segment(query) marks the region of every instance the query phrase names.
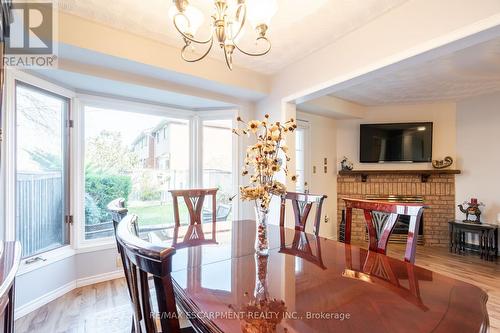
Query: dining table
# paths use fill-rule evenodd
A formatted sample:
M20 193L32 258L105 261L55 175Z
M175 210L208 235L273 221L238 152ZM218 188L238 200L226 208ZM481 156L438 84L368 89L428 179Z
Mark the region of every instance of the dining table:
M172 261L172 276L177 305L196 331L207 333L299 332L310 333L341 332L488 332L489 324L486 306L487 294L474 285L445 276L410 263L356 246L277 225L268 225L269 256L256 256L255 249L256 222L252 220L241 220L166 227L154 230L140 229L140 237L157 245L176 248Z

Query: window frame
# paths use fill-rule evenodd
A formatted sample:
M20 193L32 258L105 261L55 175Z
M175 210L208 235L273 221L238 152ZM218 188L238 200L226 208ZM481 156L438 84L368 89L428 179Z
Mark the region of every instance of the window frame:
M32 75L13 69L6 72L5 89L5 107L3 129L4 133L9 134L4 136L3 148L1 157L4 162L2 166L1 175L2 180L5 191L1 196L4 212L1 216L3 220L5 241L16 241L16 195L4 195L7 193L16 193L17 154L17 144L16 140L17 134L16 89L18 83L50 95L54 95L68 100L68 121L73 120L73 100L75 95L72 91L51 83ZM73 252L73 229L70 223L66 228L66 244L54 249L23 258L18 272L23 273L28 270L32 270L41 264L36 264L26 265L26 260L35 257L42 257L48 261L52 258L62 258ZM74 141L72 128L68 128L66 138L69 142L65 146L65 160L68 164L65 171L65 195L65 215L72 215L73 206L72 205L73 170L71 162L74 158L72 147Z
M239 112L237 109L227 109L229 110L211 111L198 111L197 114L199 121L199 147L200 147L197 158L197 165L194 170L198 170L199 184L202 187L203 177L203 121L210 120L231 119L232 124L232 128L237 128L237 119ZM235 197L232 202L233 218L239 219L241 218L240 214L241 202L239 199L239 173L240 175L239 166L239 148L238 136L234 135L232 137L232 176L233 190Z
M187 120L190 128L190 148L192 151L193 139L193 119L196 113L195 111L185 110L176 108L160 106L152 104L116 98L111 98L85 94L78 94L75 98L76 104L74 116L75 120L75 148L78 157L75 168L75 183L74 192L75 196L74 205L75 209L74 216L76 234L75 241L76 249L87 249L95 247L101 247L114 246L115 242L114 237L107 237L90 240L85 239L85 176L84 172L85 168L85 107L92 107L119 111L152 115L177 119ZM192 185L192 170L190 170L189 180ZM192 158L190 153L190 167L192 164Z
M304 161L304 179L302 180L298 179L298 181L302 181L303 183L307 181L308 185L307 188L304 184L304 189L306 190L310 187L311 179L311 123L305 120L297 119L297 124L298 128L304 131L303 143Z
M202 172L203 150L201 145L203 141L203 130L202 125L204 120L231 119L234 127L238 112L236 109L215 111L194 111L162 106L116 98L112 98L83 94L76 94L74 116L75 121L74 132L74 149L77 157L74 164L75 184L73 190L75 197L73 203L74 211L75 243L76 249L86 249L98 247L114 246L115 241L113 237L106 237L98 239L86 240L84 231L85 225L85 181L84 177L85 149L85 107L94 107L126 112L140 113L184 120L188 120L190 131L190 159L189 163L190 169L189 179L190 187L200 187L202 183ZM236 194L238 185L238 159L233 158L233 186ZM238 155L238 141L235 135L232 142L233 150L233 157ZM238 216L240 202L236 201L233 205L233 216Z

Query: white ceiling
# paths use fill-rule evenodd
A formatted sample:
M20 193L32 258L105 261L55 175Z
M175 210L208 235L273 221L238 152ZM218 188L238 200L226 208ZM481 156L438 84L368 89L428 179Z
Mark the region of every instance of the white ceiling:
M500 37L440 57L435 59L400 69L392 73L374 76L361 83L336 92L330 96L337 97L360 104L370 106L394 104L410 104L446 101L455 101L494 92L500 91Z
M271 53L264 57L249 57L242 54L236 54L234 61L236 65L267 74L272 74L295 62L365 24L408 0L278 0L279 9L271 24L270 35L273 45ZM168 17L167 12L173 0L149 0L145 1L129 0L57 0L62 11L149 38L159 40L171 45L182 47L182 41ZM213 0L192 0L193 4L199 6L208 16ZM244 48L251 48L254 44L254 34L248 31L240 42ZM222 53L218 47L214 47L210 56L222 60ZM209 25L209 20L205 19L205 25ZM202 26L199 33L205 32Z

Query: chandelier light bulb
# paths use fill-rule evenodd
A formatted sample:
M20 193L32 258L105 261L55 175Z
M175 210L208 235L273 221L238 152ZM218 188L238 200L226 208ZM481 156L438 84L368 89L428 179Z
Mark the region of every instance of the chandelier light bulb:
M177 16L180 12L174 4L169 9L168 15L172 21L175 19L178 26L181 31L192 36L194 36L204 22L204 16L202 12L198 9L192 5L188 5L182 14Z
M277 0L247 0L246 2L248 13L248 18L253 28L255 29L261 25L266 24L264 25L269 26L273 17L274 17L277 12L278 8Z

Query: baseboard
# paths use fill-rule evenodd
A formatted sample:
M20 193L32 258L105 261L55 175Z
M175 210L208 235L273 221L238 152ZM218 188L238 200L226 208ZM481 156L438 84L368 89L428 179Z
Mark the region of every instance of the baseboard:
M112 280L124 277L124 275L123 270L116 270L118 271L109 272L88 277L79 279L76 280L76 288L78 288L98 283Z
M105 273L79 279L72 281L46 294L19 307L16 307L14 314L15 314L15 320L16 320L36 310L46 304L56 299L77 288L78 288L98 283L116 279L124 276L123 270L118 270L111 272Z

